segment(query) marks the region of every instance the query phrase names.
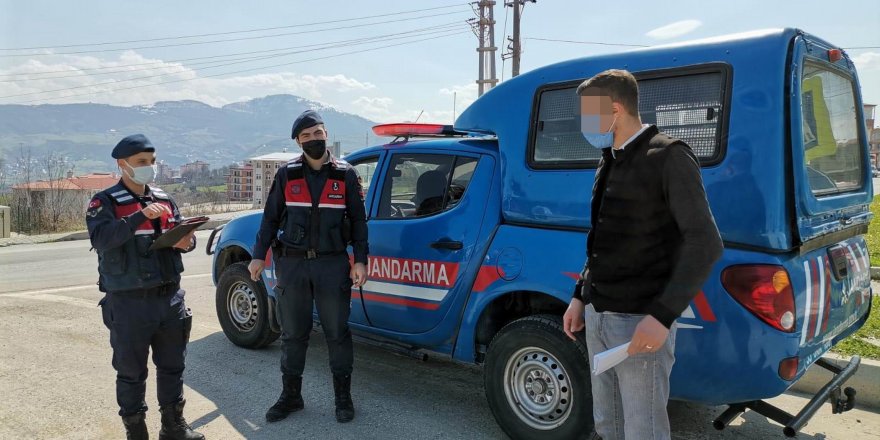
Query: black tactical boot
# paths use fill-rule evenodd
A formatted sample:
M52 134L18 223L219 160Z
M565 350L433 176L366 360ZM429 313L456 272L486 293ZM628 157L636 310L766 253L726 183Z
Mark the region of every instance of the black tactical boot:
M161 429L159 435L159 440L204 440L205 436L193 430L188 424L183 416L183 410L186 400L182 400L175 404L160 407L161 416Z
M339 423L343 423L350 422L354 417L354 408L350 392L351 388L351 375L334 375L333 379L334 385L336 413L336 418Z
M126 430L126 440L148 440L149 438L147 427L145 421L145 413L138 413L133 415L122 417L123 422Z
M283 375L283 390L278 400L267 412L265 417L268 422L276 422L282 420L292 413L304 409L304 402L301 394L302 382L302 376Z

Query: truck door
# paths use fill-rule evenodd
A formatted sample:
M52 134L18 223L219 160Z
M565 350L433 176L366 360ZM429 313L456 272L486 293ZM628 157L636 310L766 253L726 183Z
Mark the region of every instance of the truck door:
M802 356L813 357L827 350L834 338L847 330L868 311L870 299L870 261L864 236L871 218L869 207L873 194L869 151L862 116L858 82L851 62L839 51L803 35L796 38L791 79L791 129L795 209L800 253L789 270L793 277L797 315L795 331L799 333Z
M384 160L385 153L371 153L347 157L345 158L355 169L358 173L364 194L365 205L369 224L369 217L372 204L375 199L375 178L378 174L377 172ZM366 309L359 304L359 299L353 296L349 321L358 324L367 324L368 322L365 312ZM317 316L316 308L313 313ZM349 253L351 256L351 248L349 248Z
M388 164L375 190L375 198L369 223L370 259L367 270L368 281L362 290L370 323L376 327L406 333L421 333L435 327L447 313L453 298L470 288L471 281L461 276L475 252L484 215L495 165L493 157L445 151L441 153L407 151L391 152L387 160ZM353 291L353 298L360 294Z

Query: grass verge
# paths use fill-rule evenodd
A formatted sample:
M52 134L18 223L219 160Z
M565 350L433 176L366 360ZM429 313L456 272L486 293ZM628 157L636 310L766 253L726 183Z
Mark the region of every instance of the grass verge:
M872 305L871 314L863 327L857 332L835 346L831 351L845 355L858 355L865 358L880 360L880 347L871 341L876 342L880 342L880 297L875 294L872 300Z

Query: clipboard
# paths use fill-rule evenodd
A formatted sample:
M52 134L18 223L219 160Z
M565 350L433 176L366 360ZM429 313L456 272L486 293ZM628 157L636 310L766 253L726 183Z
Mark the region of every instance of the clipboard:
M149 248L149 251L173 247L176 243L190 232L196 229L208 221L210 217L202 216L185 219L169 230L159 236L152 244Z

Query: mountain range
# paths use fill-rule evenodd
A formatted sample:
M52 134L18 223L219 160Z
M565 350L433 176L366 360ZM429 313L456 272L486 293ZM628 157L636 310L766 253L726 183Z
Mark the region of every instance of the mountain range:
M331 141L341 141L343 152L349 152L380 141L371 131L374 122L357 115L343 112L319 103L291 95L274 95L215 107L196 101L166 101L147 106L123 107L92 103L51 105L0 105L0 156L9 167L30 150L32 158L45 157L51 151L66 158L78 173L115 170L115 162L110 155L113 146L124 136L135 133L144 133L156 145L158 158L175 167L198 159L217 167L258 155L297 148L290 138L291 123L303 110L312 109L319 111L327 126Z

